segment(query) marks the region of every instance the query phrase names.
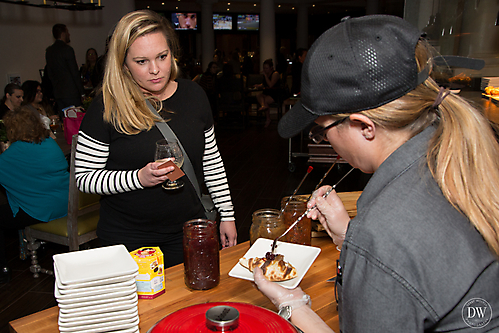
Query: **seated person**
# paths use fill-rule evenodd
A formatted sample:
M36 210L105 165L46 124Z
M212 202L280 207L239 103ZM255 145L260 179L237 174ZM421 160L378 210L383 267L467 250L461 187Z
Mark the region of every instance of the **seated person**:
M269 104L279 101L283 96L284 92L282 88L282 84L279 72L274 70L273 59L266 59L263 64L263 70L264 80L262 84L257 86L263 88L262 93L258 94L257 97L258 102L261 106L258 111L265 111L266 117L265 127L269 126L271 121L270 114Z
M23 83L22 88L24 92L24 98L23 103L26 107L39 116L42 123L45 127L50 130L50 124L54 121L58 121L59 117L58 115L54 115L51 107L44 101L42 89L41 84L37 81L32 80L28 80ZM50 132L50 136L54 139L56 138L54 134Z
M308 50L300 47L295 53L296 57L291 69L292 81L291 94L295 95L299 95L301 91L301 75L303 64L305 60Z
M0 206L0 284L10 281L10 271L6 263L4 229L21 229L27 226L60 218L67 215L69 182L68 164L63 153L55 141L49 136L49 132L40 121L36 114L26 107L22 107L6 113L3 120L6 126L8 139L11 143L10 147L0 155L0 183L5 189L9 205Z
M216 89L218 93L223 92L242 92L243 90L242 80L236 77L232 65L228 64L224 64L221 77L217 80L216 85Z
M4 91L4 97L0 101L0 119L3 119L3 116L10 110L12 110L17 107L20 107L23 100L24 93L22 89L18 84L10 83L5 86Z

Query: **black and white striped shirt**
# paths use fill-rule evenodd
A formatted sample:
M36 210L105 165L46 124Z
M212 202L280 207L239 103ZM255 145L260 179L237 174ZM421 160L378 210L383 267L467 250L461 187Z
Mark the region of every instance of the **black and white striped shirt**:
M118 170L114 171L105 169L109 152L109 144L97 141L80 130L79 134L75 160L75 173L78 188L83 192L92 193L103 195L108 195L126 192L144 188L140 183L138 177L138 170ZM205 140L205 148L203 158L203 168L205 184L220 215L222 221L234 221L234 211L226 174L223 162L217 146L214 131L213 125L210 129L204 132Z

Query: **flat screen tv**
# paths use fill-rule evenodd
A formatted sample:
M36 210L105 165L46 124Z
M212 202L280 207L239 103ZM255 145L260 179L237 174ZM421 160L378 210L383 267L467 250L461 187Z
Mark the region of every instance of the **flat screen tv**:
M198 13L192 12L188 13L184 12L182 13L172 13L171 16L171 20L174 26L175 30L196 30L199 28L197 27L198 21Z
M237 30L242 31L246 30L247 31L252 31L259 30L259 15L257 14L252 14L250 15L238 15L237 18Z
M216 30L232 30L232 15L214 14L213 15L213 29Z

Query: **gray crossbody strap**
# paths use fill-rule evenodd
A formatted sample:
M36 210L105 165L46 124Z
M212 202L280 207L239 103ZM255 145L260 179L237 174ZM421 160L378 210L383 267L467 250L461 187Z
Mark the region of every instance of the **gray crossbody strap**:
M184 156L184 160L183 169L185 173L193 185L199 198L201 199L201 192L194 170L191 162L188 155L184 149L180 141L170 127L166 122L162 121L163 122L157 122L155 123L157 127L160 131L166 140L176 139L182 151ZM161 118L158 113L148 100L147 104L149 108L153 113Z

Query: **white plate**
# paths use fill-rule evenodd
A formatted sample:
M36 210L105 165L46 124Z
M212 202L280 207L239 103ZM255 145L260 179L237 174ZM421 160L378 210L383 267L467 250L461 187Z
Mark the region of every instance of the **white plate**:
M298 276L290 280L279 282L275 282L286 288L292 289L297 287L321 251L321 248L277 241L276 253L284 255L284 260L290 263L296 268ZM266 253L270 251L273 241L272 239L259 238L255 242L243 256L244 258L264 257ZM253 281L253 273L239 264L238 262L229 273L229 276Z
M139 323L139 318L132 322L122 321L118 321L114 323L105 323L98 325L87 325L78 327L68 328L59 327L60 333L68 333L72 332L79 333L90 333L111 332L115 333L118 332L134 332L133 330Z
M112 322L123 321L128 320L130 321L138 319L138 309L135 309L135 311L131 313L120 313L116 314L115 312L108 313L104 316L99 318L86 318L88 317L73 318L73 320L64 320L64 318L59 317L58 323L60 328L64 328L79 327L87 325L95 325L104 323L113 324Z
M122 282L107 284L101 286L89 287L74 289L61 289L58 284L54 287L60 291L58 292L62 295L75 295L83 293L88 293L88 295L92 295L91 292L99 293L106 290L110 288L121 288L130 287L134 285L132 284L136 284L135 279L130 279L130 280Z
M138 304L138 295L135 293L129 296L120 297L110 300L106 300L101 303L95 304L88 306L81 306L78 304L68 304L70 305L58 304L60 312L68 315L73 314L78 316L101 313L110 311L121 310L125 308L129 309Z
M125 291L131 292L136 291L137 287L136 288L136 283L126 283L128 284L118 286L112 285L107 285L102 288L98 289L90 290L85 290L78 293L78 289L72 290L69 294L66 289L66 291L61 291L56 284L55 286L55 295L58 300L69 300L79 298L84 298L94 296L106 295L107 294Z
M59 278L58 267L54 261L54 270L55 280L57 285L60 290L65 289L63 290L68 290L106 285L111 284L132 280L135 280L135 278L138 274L138 271L134 273L115 277L93 281L81 283L67 284L68 285L62 284Z
M91 314L84 312L80 312L80 311L68 314L59 311L59 316L58 318L60 322L68 322L84 320L92 320L109 317L117 315L134 314L137 310L137 304L133 305L127 304L120 308L116 306L102 308L97 312Z
M104 295L100 296L100 295L89 297L84 297L72 299L69 300L65 299L57 300L59 307L62 306L82 307L107 303L110 304L117 301L120 301L122 297L127 297L127 299L132 299L138 293L127 291L121 291L121 292Z
M127 250L124 245L115 245L111 246L54 255L53 258L58 270L58 276L62 284L72 284L93 281L135 273L138 271L138 266Z
M55 297L58 303L68 304L69 303L73 303L88 302L124 296L128 295L137 291L136 284L128 287L116 288L107 288L106 290L102 290L101 293L88 295L81 295L84 294L89 294L87 293L82 293L71 295L61 295L56 285L54 292Z

